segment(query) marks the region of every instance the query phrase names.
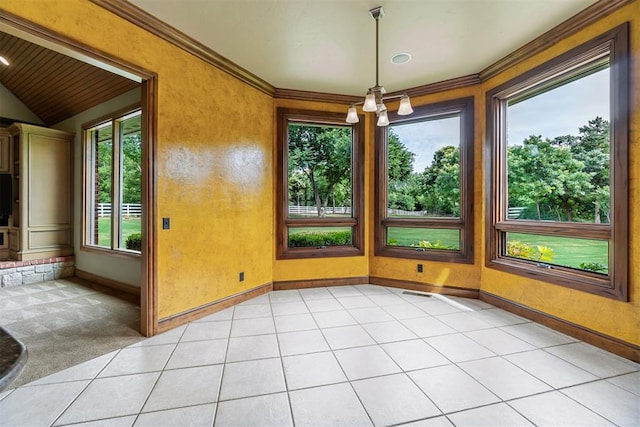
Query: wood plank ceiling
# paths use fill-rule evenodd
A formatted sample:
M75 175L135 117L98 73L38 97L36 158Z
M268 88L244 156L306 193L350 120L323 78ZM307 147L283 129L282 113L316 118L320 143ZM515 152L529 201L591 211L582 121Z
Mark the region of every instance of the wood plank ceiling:
M10 66L0 66L0 83L10 91L48 126L55 124L137 87L139 83L104 70L8 34L0 32L0 46L1 54L10 61Z

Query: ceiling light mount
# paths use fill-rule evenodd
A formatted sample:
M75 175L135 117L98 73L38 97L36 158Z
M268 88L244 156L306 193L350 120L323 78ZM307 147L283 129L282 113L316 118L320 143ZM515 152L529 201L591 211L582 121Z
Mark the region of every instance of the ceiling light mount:
M355 123L359 122L356 105L364 104L362 108L364 112L375 112L378 118L377 126L385 126L389 125L389 121L386 107L383 101L387 100L400 98L400 105L398 111L398 115L410 115L413 111L408 94L389 96L385 97L386 91L384 87L379 82L379 22L384 16L384 11L381 5L369 11L376 23L376 81L375 86L369 88L364 101L353 104L349 108L346 120L347 123Z

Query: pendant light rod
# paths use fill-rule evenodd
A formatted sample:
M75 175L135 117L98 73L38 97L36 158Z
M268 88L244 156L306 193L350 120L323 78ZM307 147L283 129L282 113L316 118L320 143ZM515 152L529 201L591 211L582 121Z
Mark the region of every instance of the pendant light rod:
M382 6L380 6L370 10L371 16L375 19L376 27L376 82L375 86L377 87L381 86L379 84L379 22L384 16L384 12Z

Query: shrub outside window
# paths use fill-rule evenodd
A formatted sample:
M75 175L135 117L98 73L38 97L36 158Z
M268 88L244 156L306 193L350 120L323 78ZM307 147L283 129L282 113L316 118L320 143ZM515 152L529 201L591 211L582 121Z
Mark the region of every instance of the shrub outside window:
M116 113L111 117L83 126L85 139L84 150L84 188L83 247L128 252L141 252L141 221L142 207L141 203L142 153L141 110L137 107Z
M362 163L363 159L364 136L361 124L346 125L342 114L305 110L295 110L279 108L277 122L277 160L278 188L276 213L278 226L277 245L277 255L278 259L293 258L347 256L362 255L364 236L362 217L363 201L361 193L364 183Z
M491 173L491 186L488 196L487 266L609 297L626 300L628 259L627 250L628 215L627 211L628 89L627 25L625 24L490 91L487 95L489 159L488 168Z
M474 105L473 98L465 98L417 107L410 117L390 114L390 126L378 129L376 137L377 148L376 237L376 255L454 262L473 263L473 257L473 129Z

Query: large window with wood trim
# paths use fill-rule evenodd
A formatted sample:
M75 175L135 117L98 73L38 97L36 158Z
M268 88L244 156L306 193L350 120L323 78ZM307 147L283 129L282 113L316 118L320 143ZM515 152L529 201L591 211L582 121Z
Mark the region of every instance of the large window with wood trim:
M141 109L137 107L121 111L110 117L83 126L84 138L84 188L83 247L135 253L141 251L141 225L142 203L141 184L142 170L141 166L142 156Z
M361 124L346 125L342 114L303 110L295 110L280 108L277 114L277 208L276 212L278 228L277 241L277 258L325 257L362 255L364 240L363 219L363 197L361 193L364 185L363 164L364 135Z
M491 185L487 201L487 264L491 267L561 285L623 300L627 299L628 192L627 188L628 112L628 74L627 25L623 25L490 91L487 96L488 122L488 169L491 174Z
M473 98L465 98L418 107L410 117L390 114L390 126L378 128L376 138L377 149L376 172L377 177L376 194L376 228L375 243L376 255L430 260L473 263L473 167L474 105Z

